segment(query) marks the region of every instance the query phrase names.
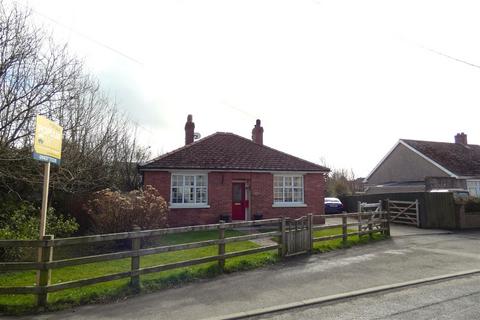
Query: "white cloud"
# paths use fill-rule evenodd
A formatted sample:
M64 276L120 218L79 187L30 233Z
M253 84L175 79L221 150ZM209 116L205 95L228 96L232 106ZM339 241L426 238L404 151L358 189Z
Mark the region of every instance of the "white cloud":
M424 49L422 45L480 65L480 46L477 42L480 20L476 17L480 6L476 1L430 0L369 0L301 1L297 0L243 1L212 0L154 1L122 1L38 0L30 2L35 11L58 21L61 25L39 16L38 20L50 25L59 39L66 39L116 97L120 103L144 129L142 135L154 151L168 151L183 144L183 127L187 114L192 113L198 130L204 135L218 131L230 131L249 138L256 117L261 119L265 129L265 143L289 153L314 161L323 157L336 167L353 168L357 175L366 175L399 138L406 138L451 141L458 130L469 134L469 141L480 144L480 133L477 123L478 114L480 70L448 59Z

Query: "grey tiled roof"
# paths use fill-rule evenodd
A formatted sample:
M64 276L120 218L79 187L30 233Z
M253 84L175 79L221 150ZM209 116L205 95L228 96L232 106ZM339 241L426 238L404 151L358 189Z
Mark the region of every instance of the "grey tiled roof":
M437 163L449 171L459 176L480 176L480 146L471 144L465 145L457 143L434 142L430 141L408 140L402 139L402 141Z

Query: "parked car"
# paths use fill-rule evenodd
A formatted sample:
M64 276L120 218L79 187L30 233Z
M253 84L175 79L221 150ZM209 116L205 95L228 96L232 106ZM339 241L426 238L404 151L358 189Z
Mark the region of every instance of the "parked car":
M341 213L345 211L345 209L342 203L338 198L334 198L328 197L329 198L325 198L324 202L325 206L325 214L330 214Z

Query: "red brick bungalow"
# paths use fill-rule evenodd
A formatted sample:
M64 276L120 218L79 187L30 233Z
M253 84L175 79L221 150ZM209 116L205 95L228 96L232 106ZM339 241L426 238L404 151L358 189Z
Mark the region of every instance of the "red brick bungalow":
M296 218L310 213L323 214L324 208L325 176L329 169L287 154L263 145L263 130L258 119L252 133L252 141L231 133L218 132L194 142L194 124L189 114L185 128L185 146L150 161L138 168L143 176L143 185L153 185L169 203L170 213L168 221L170 226L181 226L201 224L218 223L220 215L231 214L232 220L250 220L260 213L264 219L285 216Z

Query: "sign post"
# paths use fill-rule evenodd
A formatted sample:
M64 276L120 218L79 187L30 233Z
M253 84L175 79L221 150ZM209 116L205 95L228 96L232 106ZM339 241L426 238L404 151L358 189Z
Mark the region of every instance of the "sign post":
M42 202L40 218L40 230L39 235L41 240L45 235L46 231L46 221L48 206L48 194L49 190L50 170L50 162L48 162L44 164L44 179L43 183Z
M38 160L44 162L44 177L42 199L42 203L40 215L40 221L39 240L52 240L52 236L49 237L45 235L46 231L47 214L48 210L48 197L50 174L50 169L51 163L59 165L61 157L62 133L63 130L61 126L43 116L37 115L34 142L34 147L33 158ZM44 288L50 284L51 276L51 269L39 270L37 273L37 287ZM38 247L38 263L52 260L52 247L48 248ZM37 305L45 307L49 294L45 291L37 296Z
M59 165L61 157L62 135L63 130L61 126L43 116L37 115L36 122L36 128L35 133L33 158L43 162L45 162L44 167L44 178L42 198L42 204L40 216L40 229L39 236L41 240L45 236L46 228L46 220L48 208L48 197L50 174L50 167L51 163Z

